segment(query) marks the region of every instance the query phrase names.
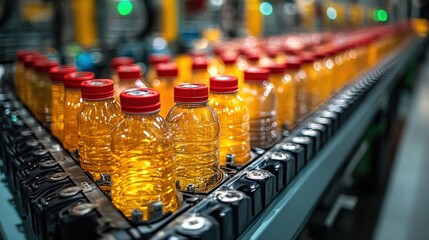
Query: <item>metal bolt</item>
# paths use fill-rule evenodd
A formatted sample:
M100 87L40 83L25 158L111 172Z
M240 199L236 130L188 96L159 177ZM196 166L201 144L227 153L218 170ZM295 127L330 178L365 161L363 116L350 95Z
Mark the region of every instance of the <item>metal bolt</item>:
M238 202L244 198L244 194L242 192L235 190L228 190L224 191L218 191L216 197L218 201L226 203Z
M81 216L85 215L89 213L98 206L94 205L96 204L88 203L82 203L77 205L72 208L70 214L73 216Z
M182 229L187 230L197 230L201 229L207 225L208 221L206 218L199 216L191 216L185 219L184 219L180 226Z
M270 173L268 171L261 169L256 169L251 171L246 174L246 178L250 179L251 180L262 180L266 179L270 177Z

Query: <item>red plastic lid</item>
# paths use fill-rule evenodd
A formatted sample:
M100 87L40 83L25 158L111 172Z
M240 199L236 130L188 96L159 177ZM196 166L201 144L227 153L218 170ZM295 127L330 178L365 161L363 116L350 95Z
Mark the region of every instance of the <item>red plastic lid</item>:
M196 57L192 59L192 70L204 70L208 68L208 59L205 57Z
M326 50L319 50L315 52L314 57L318 59L321 59L326 57L329 56L329 52Z
M302 63L300 59L296 57L294 58L287 58L285 64L285 68L288 69L299 69L301 67Z
M235 64L238 58L238 54L230 52L226 52L221 55L221 58L225 65L230 65Z
M154 89L148 88L131 88L133 89L128 89L121 92L120 97L121 106L124 113L131 114L143 114L154 113L159 111L161 106L160 101L160 95L158 91Z
M85 100L98 100L109 99L114 97L114 88L113 81L109 79L95 79L91 80L85 81L81 83L81 90L82 98Z
M283 64L272 64L264 68L267 68L270 72L270 74L283 74L286 68L287 67Z
M307 52L305 52L300 54L301 62L304 63L309 63L313 62L317 60L315 56L314 55L314 54Z
M158 77L177 77L178 75L178 68L176 63L161 63L156 66L157 73Z
M268 48L267 51L267 56L271 58L274 58L278 56L279 54L279 49L277 48Z
M95 75L94 73L90 72L74 72L72 73L66 74L64 77L64 87L67 88L75 88L80 89L81 87L82 82L94 79Z
M223 54L224 51L225 53L226 48L223 44L222 46L219 42L219 44L213 46L213 54L219 56Z
M153 54L149 56L149 61L150 65L155 65L161 63L167 63L171 61L171 57L169 55L161 54Z
M23 61L24 57L28 55L35 55L40 54L35 50L18 50L16 54L16 56L19 61Z
M244 77L245 81L255 81L253 80L261 81L268 80L269 75L270 71L269 70L264 68L250 67L251 68L247 68L244 72Z
M139 65L135 64L131 64L133 65L123 65L118 67L117 70L118 75L120 79L138 79L142 77L142 70Z
M135 62L133 58L129 57L115 57L117 58L112 58L111 62L111 66L113 69L117 69L120 66L133 64Z
M193 50L189 52L189 55L194 58L195 57L207 57L207 54L202 50Z
M51 81L56 82L62 82L64 81L64 77L66 74L76 72L77 70L75 66L65 65L63 66L59 66L51 68L50 73L50 75Z
M249 52L245 55L247 60L252 61L258 61L260 58L260 54L258 52L252 51L250 52Z
M217 76L214 76L210 78L210 92L217 93L233 93L238 91L238 78L234 76L226 75L221 75Z
M51 69L59 65L58 64L56 61L51 61L39 60L34 63L34 68L36 72L43 73L49 73Z
M34 67L34 65L37 61L42 60L48 61L46 60L48 60L46 56L42 55L27 55L23 57L24 66L26 67L30 67L30 68Z
M208 100L208 89L207 85L203 84L191 83L184 83L174 87L174 101L177 102L190 103L194 103L207 102Z

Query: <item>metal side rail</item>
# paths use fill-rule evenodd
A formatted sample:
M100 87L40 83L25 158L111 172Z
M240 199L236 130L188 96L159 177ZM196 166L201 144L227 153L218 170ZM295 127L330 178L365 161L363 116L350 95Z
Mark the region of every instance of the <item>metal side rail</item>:
M264 210L241 235L238 239L278 239L281 235L281 239L292 239L296 238L304 226L313 211L317 205L321 196L337 172L346 162L349 154L361 139L362 135L370 124L386 96L398 80L399 74L403 73L408 65L407 63L417 55L423 44L424 39L413 39L395 54L391 55L385 61L375 68L374 72L381 66L389 70L380 81L379 85L375 86L344 125L316 156L298 175ZM371 71L365 75L371 74Z

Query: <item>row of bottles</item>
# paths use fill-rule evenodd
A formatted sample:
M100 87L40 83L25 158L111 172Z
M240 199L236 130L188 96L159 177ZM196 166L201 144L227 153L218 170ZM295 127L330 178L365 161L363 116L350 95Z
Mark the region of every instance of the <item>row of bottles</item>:
M216 54L211 58L196 53L186 62L171 63L168 56L152 56L146 80L141 69L131 58L116 58L112 60L112 79L96 79L92 72L77 72L74 66L61 66L36 52L19 52L16 75L16 93L40 122L51 123L51 131L71 153L78 151L82 168L91 174L96 182L109 174L113 187L103 186L104 191L111 192L113 203L129 218L135 208L147 215L147 204L156 201L163 201L164 211L176 211L180 205L176 187L184 189L191 185L197 191L209 191L222 180L221 166L227 165L227 154L233 154L236 165L245 165L251 158L251 147L269 148L280 138L279 128L289 129L355 77L361 71L371 67L405 38L390 27L373 29L370 33L357 32L338 42L329 35L321 35L317 41L311 38L276 37L268 40L248 39L228 42L214 49ZM280 42L285 44L281 51Z

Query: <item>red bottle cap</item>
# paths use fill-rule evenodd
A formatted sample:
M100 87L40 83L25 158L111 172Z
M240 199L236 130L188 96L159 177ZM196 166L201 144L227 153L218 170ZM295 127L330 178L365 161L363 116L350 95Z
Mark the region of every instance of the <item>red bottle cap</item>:
M43 55L25 55L23 59L24 65L25 67L29 67L30 68L34 67L35 62L39 61L40 60L49 60Z
M58 66L58 63L55 61L41 60L39 60L34 63L34 68L36 72L43 73L49 73L51 69Z
M50 77L52 82L62 82L64 81L64 77L66 74L76 72L77 70L75 66L65 65L63 66L59 66L55 67L50 70Z
M317 50L314 55L315 58L320 59L324 58L328 56L329 56L328 52L327 50L323 50L319 49L321 50Z
M159 111L161 106L160 101L160 95L158 91L154 89L148 88L135 88L131 89L128 89L121 92L120 97L121 105L123 113L132 114L143 114L154 113Z
M177 77L178 75L178 68L176 63L161 63L156 66L157 74L158 77Z
M207 54L202 50L193 50L189 52L189 55L194 58L203 57L207 57Z
M270 72L270 74L283 74L286 68L287 67L283 64L272 64L266 67Z
M276 58L278 56L279 50L278 48L268 48L267 51L267 56L271 58Z
M94 73L90 72L75 72L67 74L64 77L64 87L67 88L73 88L80 89L81 87L82 82L85 81L94 79L95 75Z
M162 63L167 63L171 61L171 57L169 55L161 54L153 54L149 56L149 61L150 65L154 65Z
M225 65L230 65L235 64L238 58L238 55L236 53L230 52L226 52L221 55L221 58Z
M83 81L81 84L81 89L82 99L87 100L98 100L109 99L114 97L114 88L113 81L109 79L92 79L94 80Z
M111 63L111 67L116 70L119 66L128 65L129 65L134 63L134 59L130 57L115 57L117 58L112 58Z
M251 51L249 52L245 55L247 60L252 61L258 61L260 59L260 55L259 53L254 51Z
M223 54L225 52L226 48L223 44L222 46L220 42L219 44L214 45L213 48L213 54L217 56L219 56Z
M197 57L192 59L192 70L206 70L208 67L208 61L206 57Z
M250 67L251 68L247 68L244 72L244 77L245 81L261 81L268 80L269 75L270 71L269 70L264 68Z
M117 69L118 75L120 79L138 79L142 77L142 70L139 65L135 64L131 64L133 65L123 65L118 67Z
M302 63L302 61L298 58L297 57L291 58L290 57L286 59L285 65L286 69L299 69L301 67Z
M314 55L315 54L313 54L309 52L304 52L300 54L301 62L304 63L309 63L313 62L317 60Z
M174 87L174 101L176 102L189 103L194 103L207 102L208 100L208 89L207 85L203 84L189 83L184 83Z
M28 55L33 55L40 54L35 50L18 50L16 54L16 56L19 61L23 61L24 57Z
M215 93L233 93L238 91L238 78L234 76L226 75L221 75L217 76L214 76L210 78L210 92Z

